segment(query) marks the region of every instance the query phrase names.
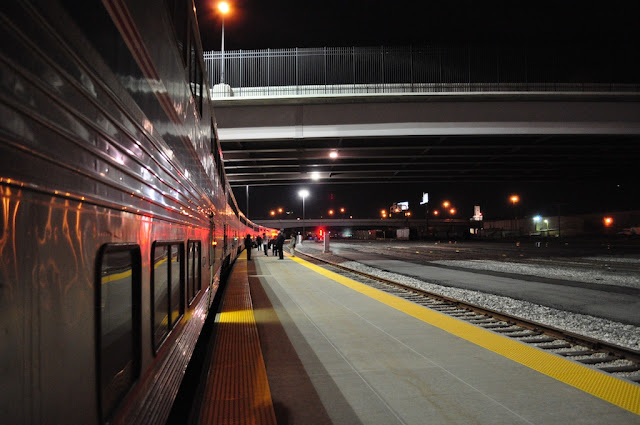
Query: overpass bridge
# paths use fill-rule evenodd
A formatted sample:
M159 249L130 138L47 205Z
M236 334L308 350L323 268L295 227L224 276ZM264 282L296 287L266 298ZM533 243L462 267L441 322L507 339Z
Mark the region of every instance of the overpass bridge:
M591 182L633 180L640 153L640 71L631 58L638 52L619 52L612 48L608 53L579 51L522 52L518 50L437 48L380 48L289 49L225 52L226 85L217 85L212 93L218 134L224 156L225 170L232 186L297 185L301 183L464 182L551 182L560 181ZM219 51L204 54L210 81L217 81L222 56Z
M444 219L436 218L411 218L360 219L348 219L344 218L332 219L321 218L301 219L291 219L253 220L258 225L273 229L285 229L285 233L293 231L314 235L318 235L320 228L325 232L329 231L339 234L348 230L352 235L359 230L370 231L374 236L378 233L385 234L389 237L391 232L395 235L395 230L403 228L411 229L412 234L422 238L426 237L455 235L461 237L468 235L471 228L480 229L484 226L481 221L471 221L467 219L458 219L454 218Z

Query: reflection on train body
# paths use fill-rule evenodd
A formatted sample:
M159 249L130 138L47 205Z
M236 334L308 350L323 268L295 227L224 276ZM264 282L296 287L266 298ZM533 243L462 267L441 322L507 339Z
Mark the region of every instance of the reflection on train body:
M241 236L269 231L252 223L240 211L225 175L203 62L193 3L176 0L109 1L27 0L3 2L0 12L0 115L0 319L2 384L0 388L0 424L164 424L219 284L222 270L232 264L241 250Z

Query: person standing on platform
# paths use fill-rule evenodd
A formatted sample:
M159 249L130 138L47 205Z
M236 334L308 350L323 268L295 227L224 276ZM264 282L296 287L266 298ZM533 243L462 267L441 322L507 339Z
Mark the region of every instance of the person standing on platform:
M268 249L270 244L267 236L266 233L263 233L263 247L265 256L268 256Z
M258 252L262 250L262 246L263 240L261 236L259 234L256 238L256 244Z
M245 247L247 252L247 260L251 260L251 251L253 242L249 233L247 235L244 240Z
M289 245L290 252L292 257L295 257L295 249L297 241L297 237L295 233L292 233L291 235L291 239Z
M278 235L278 236L275 242L276 247L279 257L280 260L284 259L283 254L283 248L285 239L284 230L283 228Z

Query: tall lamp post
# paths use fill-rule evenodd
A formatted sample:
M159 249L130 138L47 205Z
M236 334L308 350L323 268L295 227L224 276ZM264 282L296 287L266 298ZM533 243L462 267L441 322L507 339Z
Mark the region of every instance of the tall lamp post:
M519 230L517 214L516 205L520 200L519 196L514 194L515 195L511 195L509 199L512 204L513 204L514 208L514 215L516 230L518 231L518 235L520 233Z
M229 4L223 0L222 2L218 3L218 9L222 16L222 31L221 54L221 76L220 83L224 85L224 30L225 16L229 13L230 9Z
M310 192L306 189L301 189L298 193L298 194L302 199L303 212L302 219L303 229L302 233L302 237L301 244L305 237L306 236L305 229L305 198L309 196Z

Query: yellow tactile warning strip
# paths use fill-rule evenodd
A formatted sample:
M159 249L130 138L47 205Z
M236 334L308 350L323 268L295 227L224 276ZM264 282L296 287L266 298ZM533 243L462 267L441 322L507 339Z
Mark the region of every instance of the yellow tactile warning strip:
M312 270L367 296L425 322L528 367L634 413L640 415L640 386L613 377L609 375L572 361L464 322L383 292L314 265L298 258L290 258Z
M256 424L277 425L258 334L249 289L246 266L246 256L244 252L236 262L232 273L229 279L222 310L218 317L215 347L200 414L199 425L237 424Z

